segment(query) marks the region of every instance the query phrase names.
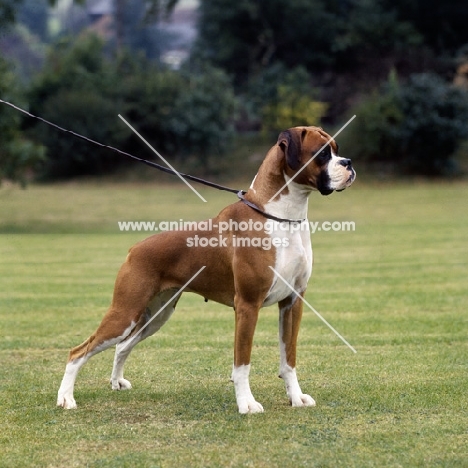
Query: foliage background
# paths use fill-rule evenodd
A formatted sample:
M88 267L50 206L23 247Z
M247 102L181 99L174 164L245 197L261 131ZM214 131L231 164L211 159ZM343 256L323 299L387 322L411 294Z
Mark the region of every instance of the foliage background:
M344 141L347 154L361 158L372 172L380 161L390 174L409 174L455 176L463 173L464 152L462 142L467 138L466 111L468 104L466 79L463 70L466 59L468 10L466 3L458 0L445 4L439 2L372 0L287 0L231 2L227 0L174 1L110 0L108 13L97 15L94 1L0 0L1 99L17 101L39 115L93 138L132 152L141 152L141 144L115 117L121 112L161 151L197 173L217 174L226 149L245 137L269 138L270 144L278 132L290 126L316 124L334 130L350 115L359 114L354 130ZM29 178L61 179L87 175L98 175L125 169L127 162L15 115L1 108L0 123L4 129L0 143L0 178L25 181ZM192 16L194 36L184 40L169 28L171 14L175 7ZM182 59L175 64L166 59L167 52L182 52Z

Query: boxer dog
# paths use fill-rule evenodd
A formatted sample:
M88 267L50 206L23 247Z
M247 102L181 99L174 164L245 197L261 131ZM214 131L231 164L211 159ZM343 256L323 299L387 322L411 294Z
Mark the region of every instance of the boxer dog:
M312 397L302 392L296 374L296 347L303 306L299 296L303 297L312 269L312 253L309 229L287 229L287 223L307 223L308 199L313 190L325 195L348 188L355 180L355 172L349 159L338 156L338 145L319 127L295 127L281 133L277 142L268 152L249 189L239 201L227 207L210 220L211 231L168 231L149 237L132 247L117 275L112 302L96 331L84 342L71 350L58 394L57 405L68 409L75 408L74 385L79 369L94 355L114 345L116 349L110 382L113 390L131 389L131 383L123 377L124 364L134 345L160 329L172 315L180 295L176 293L200 270L184 290L196 293L205 298L235 308L234 360L231 378L234 384L239 413L263 413L263 406L256 401L250 389L249 378L252 346L259 310L278 302L279 308L280 376L284 381L290 404L295 407L314 406L315 402ZM261 231L252 228L260 223L269 223L274 228ZM193 245L195 235L206 240L204 244ZM221 235L216 227L221 225L232 227Z

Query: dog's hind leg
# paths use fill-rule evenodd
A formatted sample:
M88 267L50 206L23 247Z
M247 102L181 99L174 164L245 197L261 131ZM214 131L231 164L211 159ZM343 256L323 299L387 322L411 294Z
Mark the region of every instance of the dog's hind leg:
M62 381L58 392L57 405L67 409L75 408L76 404L73 394L75 381L80 368L94 355L128 338L138 323L148 304L154 295L154 283L147 281L142 281L136 271L130 267L128 260L120 270L115 284L113 301L108 311L94 334L81 344L71 350Z
M94 334L89 337L86 341L71 350L69 356L64 375L58 392L57 405L67 409L71 409L76 408L76 403L73 395L74 385L80 368L94 355L120 342L129 336L136 325L135 321L128 320L120 326L114 322L113 327L114 331L111 335L103 333L103 328L106 328L106 324L113 322L114 311L111 308Z
M160 293L152 300L140 318L138 324L130 335L116 346L113 368L110 381L113 390L124 390L132 388L131 383L125 379L123 375L125 362L133 348L141 341L154 334L167 322L174 312L177 302L180 296L177 289L173 288Z

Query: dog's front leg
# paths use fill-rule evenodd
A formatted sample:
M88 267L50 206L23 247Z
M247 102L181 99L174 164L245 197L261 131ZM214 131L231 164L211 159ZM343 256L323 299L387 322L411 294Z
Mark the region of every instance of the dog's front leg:
M250 363L253 338L259 311L259 306L255 304L251 304L241 299L236 298L235 303L236 324L235 329L234 363L231 380L234 382L237 405L241 414L264 412L262 405L256 401L252 394L249 383Z
M303 307L302 301L295 295L284 300L279 303L279 331L280 353L280 368L279 377L284 380L288 397L293 407L310 406L315 406L315 402L313 398L307 394L303 394L299 385L296 373L296 347Z

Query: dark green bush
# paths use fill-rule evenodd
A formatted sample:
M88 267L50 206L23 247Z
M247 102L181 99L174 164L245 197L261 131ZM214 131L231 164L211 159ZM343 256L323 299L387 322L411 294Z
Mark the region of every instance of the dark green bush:
M228 148L234 133L234 125L236 106L236 99L228 76L220 69L205 65L200 65L195 68L183 70L181 75L184 81L184 86L175 102L173 117L170 121L171 128L177 139L182 154L197 153L200 157L205 164L210 153L222 153Z
M406 83L400 85L393 74L383 88L363 100L353 111L357 116L356 120L342 137L346 144L346 155L373 164L383 164L393 167L397 172L418 175L436 176L453 174L457 171L452 158L463 139L468 138L468 93L447 83L436 74L416 74L411 76Z
M263 133L273 138L284 129L300 125L318 125L326 110L327 106L318 100L318 91L311 86L311 76L304 67L297 67L289 70L284 64L276 63L251 79L248 85L248 90L244 99L244 106L250 118L259 122Z
M119 107L111 100L103 96L97 91L90 89L79 90L75 89L66 90L62 89L45 101L42 107L41 113L44 118L53 122L57 122L62 126L96 141L112 145L122 145L130 132L122 128L118 121ZM35 131L40 132L40 140L48 149L48 157L43 169L44 175L48 178L59 178L89 174L101 174L121 165L123 159L109 150L100 148L69 134L61 133L56 129L40 123Z
M137 136L117 117L120 113L156 150L169 155L192 155L203 165L211 152L220 153L232 132L234 119L235 99L231 84L225 73L212 67L199 66L192 70L175 71L159 67L141 56L125 52L113 62L105 57L102 41L94 37L87 37L72 43L65 42L50 55L43 71L31 86L30 99L32 112L65 128L107 145L114 146L143 157L154 158L153 154ZM64 178L88 174L102 174L131 161L108 150L99 148L70 135L34 122L30 131L47 149L48 158L43 173L45 178Z
M90 36L72 43L65 40L49 54L44 70L36 77L30 88L29 97L31 112L63 127L74 131L87 137L113 146L122 144L130 133L118 124L119 103L112 98L110 90L114 91L116 84L116 75L111 65L103 56L103 43L96 37ZM77 175L103 173L117 166L121 159L113 153L99 148L37 121L28 121L28 133L47 148L47 159L42 168L42 177L49 179L64 178Z
M453 172L454 164L451 158L459 146L461 140L468 137L468 92L447 84L440 77L430 74L421 74L412 76L406 85L400 91L399 96L401 104L401 110L404 116L403 124L399 127L398 136L401 141L402 148L405 158L405 167L412 173L419 173L427 175L441 175Z
M35 170L40 162L44 160L45 147L35 144L23 136L20 130L21 124L23 120L23 115L4 104L0 104L0 182L5 179L20 183L24 186L30 173ZM0 58L0 96L3 100L21 105L25 105L21 97L22 94L14 73L8 63Z

